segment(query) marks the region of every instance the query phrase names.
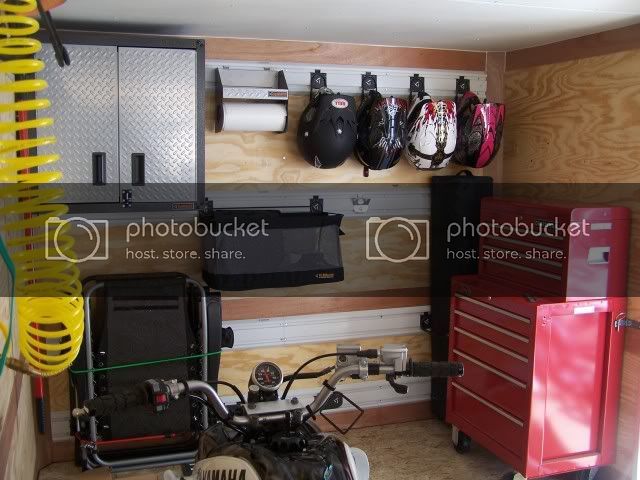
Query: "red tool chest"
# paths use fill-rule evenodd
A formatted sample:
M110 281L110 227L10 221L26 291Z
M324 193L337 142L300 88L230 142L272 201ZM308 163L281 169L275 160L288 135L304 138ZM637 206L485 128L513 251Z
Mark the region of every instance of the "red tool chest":
M614 456L624 332L615 324L625 313L629 230L629 210L622 207L599 207L572 205L541 205L518 200L485 197L482 201L480 223L475 231L479 238L479 275L455 276L452 282L449 357L465 365L465 376L448 381L447 420L465 435L487 448L527 478L538 478L612 463Z
M480 225L477 230L480 238L479 273L506 279L524 286L534 288L568 300L586 298L623 297L626 293L630 213L625 207L600 207L557 205L542 205L516 200L487 197L482 200Z
M452 314L449 359L465 364L465 376L448 381L447 420L528 478L542 477L611 463L614 458L623 339L623 331L616 328L615 321L624 311L626 301L620 298L596 299L567 302L560 298L537 297L511 285L489 282L481 275L455 277L452 287Z

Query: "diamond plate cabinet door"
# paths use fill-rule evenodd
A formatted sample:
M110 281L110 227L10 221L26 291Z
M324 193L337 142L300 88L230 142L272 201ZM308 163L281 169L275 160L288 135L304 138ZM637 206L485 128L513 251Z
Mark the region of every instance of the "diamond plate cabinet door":
M196 52L192 50L149 48L119 47L120 141L120 172L121 188L131 188L133 203L141 202L196 201Z
M50 44L44 44L37 57L44 61L46 66L37 76L48 81L50 87L38 93L38 97L50 98L51 108L39 111L39 115L54 117L54 125L39 132L41 136L56 135L57 143L39 148L41 154L56 153L60 155L60 160L55 165L42 167L41 170L58 170L62 172L65 191L64 202L73 203L119 202L118 115L118 54L116 46L67 45L72 64L61 69L56 62L53 49Z

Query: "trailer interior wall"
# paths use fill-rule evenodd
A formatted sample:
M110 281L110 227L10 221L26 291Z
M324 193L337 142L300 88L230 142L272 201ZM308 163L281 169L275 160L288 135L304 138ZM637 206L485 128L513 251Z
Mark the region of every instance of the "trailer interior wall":
M397 265L365 261L364 219L346 218L341 225L346 234L340 238L346 278L343 282L286 289L243 298L240 293L223 295L223 320L229 321L299 315L428 306L429 265L425 262L409 262ZM285 134L242 132L214 132L213 118L214 106L213 92L208 91L206 100L205 165L207 183L225 185L244 183L296 184L406 183L427 184L432 175L450 175L461 169L454 166L435 172L418 172L404 159L392 170L371 173L369 178L364 178L362 166L352 157L338 169L327 171L310 167L299 154L296 144L296 132L300 114L308 102L308 95L292 95L289 104L289 131ZM487 91L501 95L504 54L411 48L322 43L212 38L206 40L207 58L269 62L407 67L484 72L487 65L488 80ZM220 378L242 386L246 384L252 366L259 360L275 359L285 371L291 371L311 356L333 350L337 341L273 346L224 352L221 358ZM125 227L110 227L110 260L105 262L87 262L79 264L83 278L95 274L153 271L180 271L200 280L202 266L200 260L148 261L119 261L126 246L124 239ZM54 432L49 429L49 442L53 461L69 460L73 455L73 440L68 434L69 396L68 375L63 374L48 380L49 416ZM430 360L429 338L426 333L408 335L394 334L391 324L389 335L349 339L372 347L388 343L406 343L415 360ZM363 424L377 424L426 418L430 415L429 405L424 402L419 404L383 407L366 418ZM173 243L152 238L150 248L199 249L199 244L192 239L173 239ZM319 386L322 380L303 380L296 383L296 388L304 389ZM80 242L75 247L79 253L90 246ZM497 171L498 160L492 168ZM222 389L223 396L230 393Z
M34 416L34 403L32 397L30 378L17 373L5 367L0 378L0 478L18 478L28 480L36 477L41 459L37 454L39 441ZM9 314L11 299L9 295L8 285L3 281L0 296L0 312L2 312L4 323ZM8 356L19 357L19 350L14 331L14 337L9 347ZM9 103L13 101L12 94L4 93L0 95L0 101ZM13 113L1 113L0 120L5 121L13 121ZM5 266L0 265L0 278L7 279L7 272ZM3 73L0 77L2 83L12 81ZM6 223L6 218L0 216L0 225ZM3 345L5 340L0 333L0 341ZM4 134L0 138L6 139L8 134Z
M507 110L505 130L503 175L505 182L526 183L633 183L636 187L620 189L627 197L611 198L612 203L632 207L632 230L629 273L629 292L637 292L640 285L640 210L637 205L640 184L640 24L542 47L508 53L505 89ZM640 331L629 329L626 334L617 448L617 468L628 479L635 478L638 458L639 412ZM629 318L640 319L640 298L630 296L628 310ZM590 199L588 189L581 201L588 203Z

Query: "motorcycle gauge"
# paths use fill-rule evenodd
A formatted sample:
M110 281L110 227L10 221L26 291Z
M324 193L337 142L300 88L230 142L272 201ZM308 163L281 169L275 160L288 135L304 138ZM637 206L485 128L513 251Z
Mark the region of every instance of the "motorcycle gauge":
M251 374L252 383L258 386L262 391L275 391L279 388L283 381L283 373L279 366L271 362L261 362L255 366Z

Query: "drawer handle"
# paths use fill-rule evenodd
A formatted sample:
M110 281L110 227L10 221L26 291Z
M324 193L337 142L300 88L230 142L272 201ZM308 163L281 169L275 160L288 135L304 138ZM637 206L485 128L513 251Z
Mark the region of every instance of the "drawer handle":
M495 350L499 351L516 359L524 363L528 363L528 358L520 355L508 349L502 347L494 343L484 339L467 331L463 329L458 327L454 327L454 331L461 334L473 339Z
M482 325L486 327L513 338L527 344L529 343L529 338L522 336L483 320L479 318L462 311L455 309L454 313L469 320Z
M538 270L532 268L509 262L496 259L483 259L485 261L498 264L519 270L545 277L560 281L562 276L554 274Z
M132 186L145 186L145 153L133 153L131 156L132 178Z
M478 360L456 349L453 349L453 353L458 356L498 376L523 389L527 388L526 384Z
M106 152L92 152L92 175L93 185L98 186L102 186L106 185L107 181L106 176Z
M530 324L530 320L528 318L489 304L482 302L470 297L457 293L456 292L455 296L460 299L464 300L495 312L500 313L504 315L527 324Z
M521 428L524 427L524 423L520 420L513 416L503 410L463 387L456 382L452 382L452 386L458 389L465 394L473 398L477 401L481 403L512 422Z

